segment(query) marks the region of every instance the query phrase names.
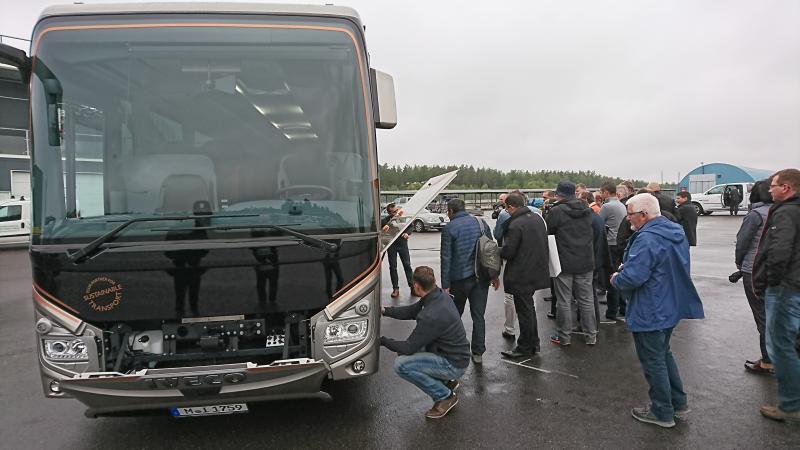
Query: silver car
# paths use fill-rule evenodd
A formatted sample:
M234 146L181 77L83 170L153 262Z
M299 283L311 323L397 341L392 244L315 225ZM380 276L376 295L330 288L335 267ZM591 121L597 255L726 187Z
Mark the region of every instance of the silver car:
M432 231L430 230L441 231L445 225L450 221L446 214L434 213L427 209L423 209L414 221L412 226L415 232Z

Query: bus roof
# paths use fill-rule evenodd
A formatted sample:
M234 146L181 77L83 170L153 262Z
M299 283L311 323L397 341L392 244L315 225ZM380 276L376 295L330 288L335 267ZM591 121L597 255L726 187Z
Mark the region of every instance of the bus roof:
M257 3L196 2L174 2L170 3L128 3L106 4L69 4L49 6L40 14L39 21L52 17L94 15L143 14L167 14L171 13L196 14L252 14L297 15L337 17L350 19L360 24L360 19L357 12L353 8L339 6L325 5L281 4Z

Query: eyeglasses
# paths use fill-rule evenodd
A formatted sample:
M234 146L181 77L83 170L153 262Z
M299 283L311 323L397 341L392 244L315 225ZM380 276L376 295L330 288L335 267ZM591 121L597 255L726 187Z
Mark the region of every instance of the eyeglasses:
M636 214L644 214L647 212L643 211L634 211L636 212L631 212L626 214L627 217L630 217Z
M783 183L779 184L770 184L770 188L781 187L787 184L788 183Z

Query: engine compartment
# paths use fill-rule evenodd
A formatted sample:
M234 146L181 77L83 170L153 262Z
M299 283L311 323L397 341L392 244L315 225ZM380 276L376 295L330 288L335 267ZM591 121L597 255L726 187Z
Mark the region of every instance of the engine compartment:
M265 315L261 317L228 316L197 318L185 318L180 321L164 321L160 323L119 323L109 324L103 329L101 370L125 373L145 369L177 367L189 365L207 365L242 362L265 364L282 359L310 357L311 343L309 319L316 312L304 311L291 312Z

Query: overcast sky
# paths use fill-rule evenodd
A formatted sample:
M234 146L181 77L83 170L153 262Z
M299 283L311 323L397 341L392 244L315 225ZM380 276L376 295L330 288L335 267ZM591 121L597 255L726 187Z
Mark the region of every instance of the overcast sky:
M378 131L379 158L390 164L466 164L503 169L554 169L589 170L620 177L658 180L675 181L702 162L721 162L766 169L800 166L800 1L740 0L497 1L475 2L353 0L336 4L356 7L367 29L367 43L374 67L394 75L397 96L399 123L395 129ZM1 0L0 34L29 38L39 12L53 0Z

